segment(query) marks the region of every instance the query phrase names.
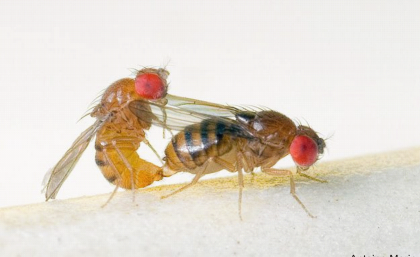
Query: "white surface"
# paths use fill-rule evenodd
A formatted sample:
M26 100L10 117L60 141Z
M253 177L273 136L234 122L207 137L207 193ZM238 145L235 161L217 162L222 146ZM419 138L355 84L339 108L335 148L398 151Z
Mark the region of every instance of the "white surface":
M203 3L195 1L46 1L2 0L0 6L0 113L1 121L0 154L2 164L0 170L0 206L18 205L43 201L40 184L45 172L55 164L79 134L94 121L88 118L75 124L99 92L117 79L130 75L130 68L168 65L172 93L221 103L263 105L309 124L326 137L333 135L327 142L328 148L323 161L420 145L419 126L420 72L420 1L408 1L207 1ZM90 146L58 196L60 199L109 192L113 189L103 178L94 162L94 148ZM151 137L151 141L162 153L166 141ZM279 167L291 165L290 157L279 163ZM175 176L165 181L172 183L182 176Z
M248 175L243 200L243 222L239 219L237 211L238 189L236 185L236 178L207 181L168 199L160 201L159 197L180 186L172 186L137 191L133 204L131 192L118 193L104 209L100 207L110 196L105 195L67 200L62 200L27 206L0 209L0 256L353 256L419 256L420 218L420 147L403 151L320 164L315 171L318 176L330 181L324 184L298 179L297 193L308 208L317 218L310 218L292 198L286 181L259 173L251 183Z

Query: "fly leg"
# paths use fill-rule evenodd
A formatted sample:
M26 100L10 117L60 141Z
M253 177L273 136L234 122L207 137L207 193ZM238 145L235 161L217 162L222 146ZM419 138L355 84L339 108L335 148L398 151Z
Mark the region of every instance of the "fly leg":
M256 175L254 171L249 172L251 173L251 184L253 184L255 180L255 177Z
M112 139L104 144L103 145L103 150L104 156L108 164L110 165L114 172L113 173L114 177L116 177L113 182L116 186L114 190L111 195L107 201L103 206L103 207L107 205L111 200L114 196L123 182L123 179L115 163L122 162L127 170L129 170L130 174L131 189L133 190L133 203L135 200L135 192L134 171L131 165L127 159L124 155L121 149L131 149L135 152L137 148L136 145L137 138L136 141L133 141L133 138L127 137L123 137L125 138L120 138ZM112 158L116 155L110 155L114 150L119 159Z
M161 199L164 199L176 194L196 184L198 181L206 172L205 172L208 166L211 162L219 165L225 169L229 170L229 171L233 172L235 171L235 167L226 161L217 157L213 157L207 161L204 167L198 171L192 181L188 184L182 187L167 195L161 197Z
M133 202L135 199L135 193L134 189L141 188L151 184L155 181L161 179L161 168L140 158L136 151L140 144L139 139L135 137L126 136L122 137L112 138L108 140L105 138L101 138L100 142L101 148L97 153L102 154L105 159L104 164L100 167L105 177L112 183L116 185L116 188L110 198L112 198L119 187L133 190Z
M238 180L239 190L238 207L238 211L241 222L242 220L242 196L244 185L243 179L243 175L242 170L245 169L245 171L250 171L251 170L247 161L244 157L244 155L240 152L238 152L236 158L237 158L236 165L236 169L238 172Z
M243 176L242 169L239 169L238 172L238 180L239 190L238 207L238 213L241 221L243 220L242 217L241 211L242 209L242 194L244 186L243 180Z
M165 108L163 107L167 104L168 100L164 98L158 100L157 103L159 103L159 109L161 110L162 114L163 121L162 121L156 116L152 114L152 116L153 120L157 122L163 129L163 138L166 138L166 135L165 130L169 131L172 137L174 136L171 129L166 125L167 119L167 113Z
M237 171L238 173L238 184L239 188L238 205L238 213L241 221L243 220L242 217L242 197L244 185L243 176L243 169L247 170L246 171L250 169L248 164L246 160L241 152L238 152L236 156L236 166L222 159L217 157L213 158L213 161L218 164L225 169L231 172L233 172Z
M172 132L173 131L169 129L166 125L167 118L167 114L166 110L162 107L159 109L161 109L163 116L163 124L161 125L165 125L163 127L163 138L166 138L165 130L168 130L173 138L173 136L174 136ZM165 104L166 106L166 103Z
M227 161L222 159L218 157L214 157L210 159L212 160L210 161L212 161L230 172L234 172L236 171L236 167Z
M105 150L103 150L104 156L107 163L109 163L109 164L114 171L114 176L115 174L116 179L113 181L115 185L115 188L108 199L101 207L102 208L104 208L111 200L113 198L120 187L121 186L119 186L122 180L122 178L114 164L114 163L107 153L107 151ZM109 181L111 181L110 179Z
M159 160L162 165L164 164L161 157L157 152L155 149L145 137L143 140L143 141L153 152L158 158Z
M242 193L244 186L242 168L239 164L239 160L237 163L236 167L230 163L220 158L216 157L212 159L214 160L213 161L218 164L225 169L231 172L239 171L238 172L238 182L239 190L238 207L238 211L241 221L243 220L242 217L241 213L242 205ZM242 161L242 155L243 154L239 153L237 155L237 159Z
M120 139L116 139L112 140L112 144L115 150L127 169L129 170L130 174L131 189L133 192L133 203L135 200L135 190L134 192L135 186L134 175L134 171L131 164L129 162L124 154L123 154L118 145L119 143L123 148L125 143L131 144L135 151L135 145L133 141L132 143L132 138L118 138Z
M164 199L174 195L196 184L201 177L202 177L204 173L205 175L205 171L209 163L210 162L207 162L205 167L204 168L199 170L193 179L190 183L178 189L167 195L161 197L161 199Z
M329 181L319 179L311 176L304 173L303 174L303 170L301 168L297 167L297 174L299 174L299 175L308 179L316 181L322 183L326 183Z
M280 176L278 177L289 176L290 178L290 192L294 198L300 205L311 218L315 218L307 209L303 203L301 201L296 194L295 189L295 183L294 181L292 172L289 170L283 170L271 168L262 168L262 172L274 176Z
M102 208L104 208L111 200L114 196L118 190L119 189L119 185L117 184L115 187L115 188L108 199L101 207Z

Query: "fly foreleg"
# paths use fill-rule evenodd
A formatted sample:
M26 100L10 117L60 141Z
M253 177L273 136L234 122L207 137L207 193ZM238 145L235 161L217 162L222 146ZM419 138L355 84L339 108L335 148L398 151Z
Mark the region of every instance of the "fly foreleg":
M305 211L311 218L315 218L307 209L303 203L301 201L296 194L295 189L295 183L294 181L292 172L289 170L285 170L270 168L262 168L262 172L274 176L282 177L287 176L289 176L290 180L290 192L294 198L301 206Z
M307 174L303 173L303 170L301 168L297 167L297 174L299 174L299 175L308 179L316 181L322 183L326 183L329 181L319 179L311 176Z

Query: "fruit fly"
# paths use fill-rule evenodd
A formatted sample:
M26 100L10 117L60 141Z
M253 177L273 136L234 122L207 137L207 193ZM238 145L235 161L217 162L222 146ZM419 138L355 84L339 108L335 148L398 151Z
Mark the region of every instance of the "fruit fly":
M289 176L292 195L303 208L309 216L313 217L296 195L293 174L290 170L276 169L272 167L281 159L290 154L296 165L298 174L310 179L321 182L326 182L302 173L317 161L323 153L325 146L325 142L311 127L296 124L288 117L278 112L271 110L262 110L256 111L249 108L239 108L221 105L183 97L168 95L169 105L165 110L174 114L168 115L167 125L172 129L181 131L172 138L166 149L162 176L168 177L180 172L188 172L196 175L191 182L163 198L176 194L195 184L204 175L225 169L231 172L238 172L239 196L239 215L241 215L242 190L244 186L243 179L243 172L250 173L259 167L265 173L275 176ZM131 102L130 107L134 112L140 115L143 111L138 102ZM185 122L181 127L172 125L181 122ZM190 125L186 124L186 120L191 120ZM169 106L177 106L177 110Z
M142 142L147 145L159 156L152 146L145 137L145 131L151 128L153 116L150 111L149 101L158 106L164 106L166 102L165 97L167 93L167 77L170 73L163 69L156 69L146 68L138 71L135 79L129 78L120 79L108 87L102 96L100 103L96 105L90 115L96 118L96 122L82 133L75 141L70 148L48 174L49 178L45 190L45 196L47 201L55 198L60 188L73 169L79 159L92 139L96 134L95 146L96 152L95 161L108 181L116 185L114 192L120 187L127 189L141 188L163 178L161 167L140 158L136 151ZM129 108L129 103L138 101L136 105L138 109L135 115ZM138 112L140 108L144 112Z

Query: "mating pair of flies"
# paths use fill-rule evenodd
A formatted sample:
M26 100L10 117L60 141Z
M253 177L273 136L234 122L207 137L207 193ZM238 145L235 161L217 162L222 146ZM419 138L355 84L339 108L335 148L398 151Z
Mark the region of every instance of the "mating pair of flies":
M324 140L310 127L296 124L287 116L272 110L260 110L256 111L252 108L227 106L209 102L167 94L167 79L169 72L164 69L145 68L137 72L135 79L129 78L120 79L108 87L90 114L96 121L78 137L70 148L48 174L49 178L46 188L46 200L55 198L60 188L95 135L96 163L107 180L116 186L111 198L118 188L135 189L146 187L154 182L181 172L189 172L196 175L191 182L163 198L173 195L195 184L202 176L225 169L231 172L238 172L239 196L239 213L241 213L241 203L243 184L243 172L249 173L258 167L265 173L275 176L289 176L292 195L308 214L313 217L296 195L293 175L290 170L272 168L282 158L290 154L296 164L297 173L307 178L321 182L326 182L302 173L317 161L323 153L325 146ZM160 159L159 155L147 139L145 133L153 124L171 132L177 131L165 149L165 154L161 167L141 158L136 151L142 142L148 145Z

